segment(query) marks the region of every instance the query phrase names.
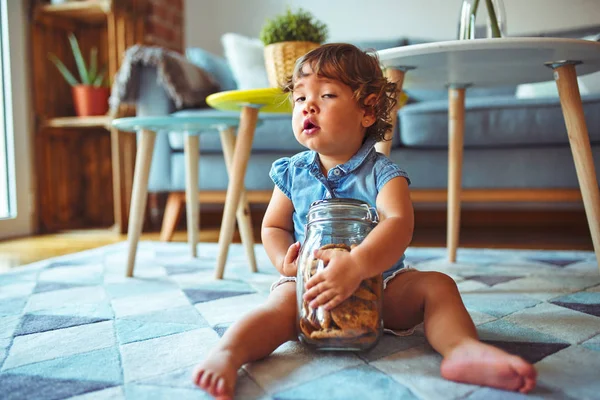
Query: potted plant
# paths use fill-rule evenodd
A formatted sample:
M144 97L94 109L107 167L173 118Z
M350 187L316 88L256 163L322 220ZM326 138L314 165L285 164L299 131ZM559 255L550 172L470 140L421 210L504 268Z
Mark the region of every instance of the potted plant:
M477 35L476 18L480 0L463 0L460 14L458 39L475 39ZM505 16L503 0L485 0L488 15L487 22L487 38L499 38L505 36Z
M327 34L327 28L325 24L313 18L311 13L300 8L295 13L288 8L286 13L267 20L261 29L260 38L265 46L264 53L267 72L269 82L272 87L280 87L293 72L294 65L297 59L318 46L326 40Z
M77 80L61 60L54 54L50 53L49 58L56 66L67 82L71 85L76 114L82 116L105 115L108 110L108 101L110 90L104 83L106 71L106 65L99 71L98 66L97 55L98 51L96 47L92 48L90 54L89 69L83 57L77 39L72 33L68 37L79 74L81 80Z

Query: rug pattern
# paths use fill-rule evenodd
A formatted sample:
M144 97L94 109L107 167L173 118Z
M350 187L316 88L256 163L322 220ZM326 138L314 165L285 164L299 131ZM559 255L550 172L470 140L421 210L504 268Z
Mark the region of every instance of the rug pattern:
M122 243L31 264L0 275L0 399L203 399L210 398L192 385L190 376L195 364L204 358L230 324L265 300L277 274L260 245L256 247L259 273L249 273L242 246L232 244L224 280L213 280L217 244L199 244L197 259L190 259L186 243L141 242L138 253L134 279L124 277L127 244ZM538 386L529 398L560 399L600 399L600 275L592 252L459 249L457 264L447 263L445 249L409 248L406 260L420 270L441 270L454 278L482 339L535 363L539 376ZM421 330L412 337L399 338L386 335L372 351L361 353L314 353L297 343L285 343L268 358L240 369L236 399L516 399L525 397L515 393L446 381L439 374L440 357L426 342Z

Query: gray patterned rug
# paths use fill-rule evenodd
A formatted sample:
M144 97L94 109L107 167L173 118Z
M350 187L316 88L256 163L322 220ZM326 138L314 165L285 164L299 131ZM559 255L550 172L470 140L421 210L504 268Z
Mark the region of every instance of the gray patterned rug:
M0 275L0 399L204 399L209 397L194 387L189 379L194 366L213 347L228 326L267 297L270 284L278 276L260 245L256 249L260 273L250 274L241 245L232 245L224 281L212 280L217 251L217 244L199 244L198 259L189 259L187 243L141 242L134 279L125 278L126 243L121 243L24 266ZM406 259L419 269L444 271L456 280L482 339L535 363L540 382L529 398L560 399L600 398L600 274L592 252L459 249L457 264L446 263L444 249L409 248ZM386 336L368 353L312 353L297 343L284 344L269 358L240 369L236 399L509 399L525 397L518 394L446 381L439 376L440 358L419 333L405 338Z

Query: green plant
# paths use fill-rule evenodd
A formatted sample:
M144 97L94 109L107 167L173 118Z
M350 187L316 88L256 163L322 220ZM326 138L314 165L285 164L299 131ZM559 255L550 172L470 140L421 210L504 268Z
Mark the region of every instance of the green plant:
M272 19L267 19L260 32L260 39L266 45L287 41L305 41L317 43L321 43L325 41L328 33L326 25L320 21L314 19L311 13L300 8L297 12L292 12L289 8L285 14L276 16Z
M79 46L78 42L75 36L71 33L68 37L80 78L79 82L65 65L55 54L51 53L49 54L49 58L56 66L65 79L71 86L80 85L88 85L97 87L102 86L106 71L106 66L103 67L102 70L98 71L97 55L98 51L96 47L93 47L90 52L89 69L87 67Z
M490 21L490 26L492 34L492 37L501 37L502 35L500 30L495 8L492 0L485 0L487 8ZM479 4L480 0L474 0L468 25L466 28L466 32L474 32L475 28L475 18Z

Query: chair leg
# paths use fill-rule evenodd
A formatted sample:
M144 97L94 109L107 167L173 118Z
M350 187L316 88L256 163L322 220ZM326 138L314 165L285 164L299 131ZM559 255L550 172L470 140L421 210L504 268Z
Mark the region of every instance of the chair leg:
M245 249L251 272L258 272L254 248L254 242L252 222L250 212L250 210L245 190L243 190L240 198L240 202L236 211L236 215L240 236ZM234 128L230 127L225 129L220 130L220 135L226 166L228 173L232 163L232 159L235 146L235 133Z
M585 211L599 268L600 268L600 192L597 182L596 174L589 136L579 90L575 65L571 64L565 64L555 69L555 79L557 86L564 118L582 197Z
M199 224L198 180L199 144L199 136L186 133L184 140L184 152L186 175L186 204L187 222L188 242L190 246L191 257L197 257L197 248Z
M448 199L447 222L447 242L448 260L453 263L456 262L456 257L460 231L461 193L464 138L465 98L465 88L457 88L451 87L449 90L449 139L448 170Z
M127 236L128 240L128 252L126 276L133 277L137 247L142 229L147 198L148 181L156 135L154 131L142 130L140 136L137 151L133 184L132 198L130 206L130 210Z
M244 189L244 180L247 164L250 157L253 139L258 118L258 114L259 110L245 105L242 109L240 116L240 123L230 170L230 176L224 208L221 229L219 235L219 251L215 275L215 279L222 279L228 254L229 247L231 243L235 226L236 211L238 208L242 192Z
M175 230L181 216L182 209L184 200L181 193L171 192L168 197L165 209L165 213L163 218L160 235L160 241L167 242L171 241Z

